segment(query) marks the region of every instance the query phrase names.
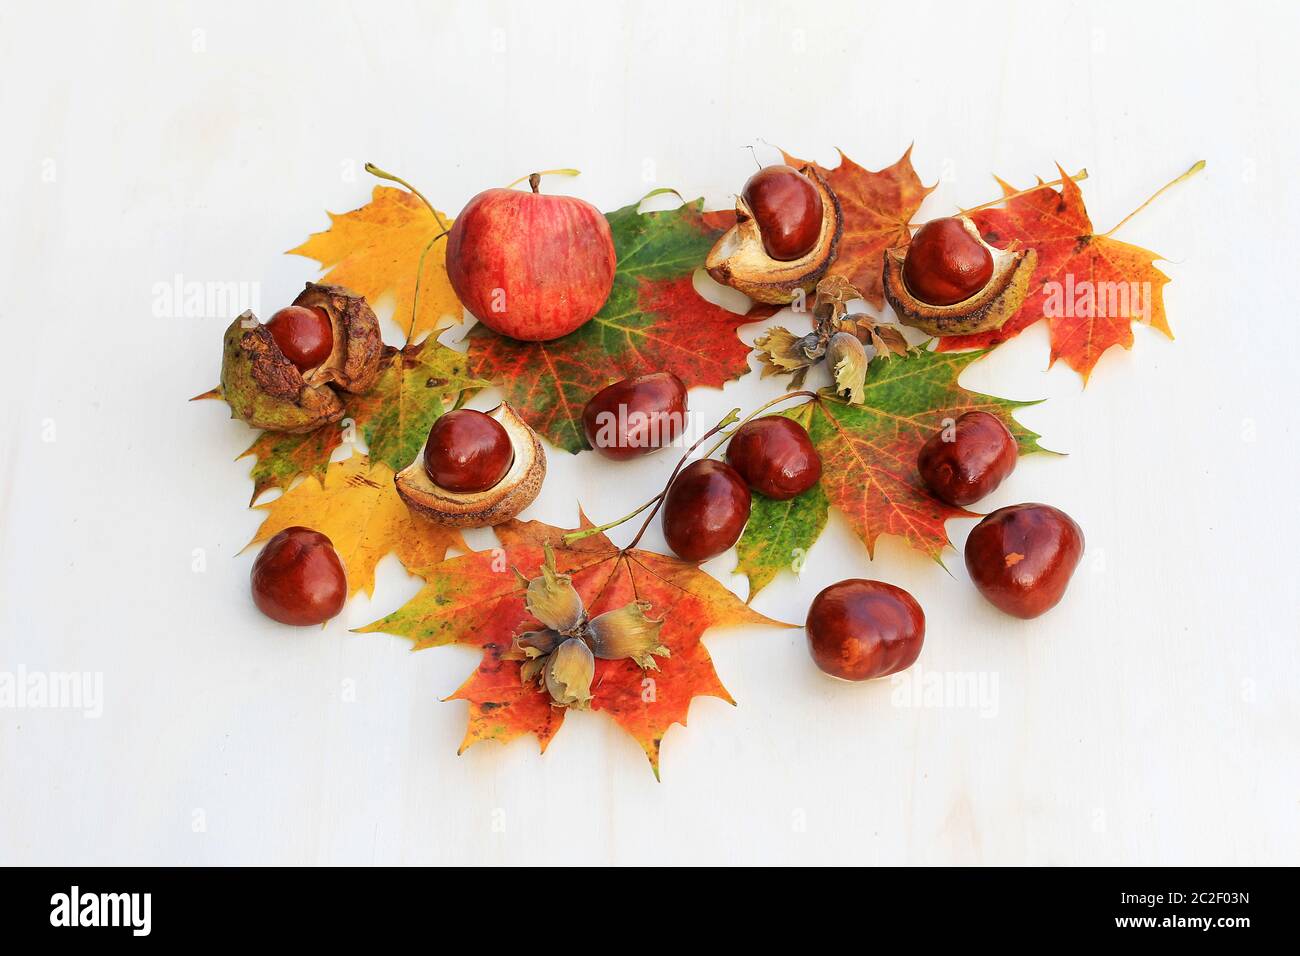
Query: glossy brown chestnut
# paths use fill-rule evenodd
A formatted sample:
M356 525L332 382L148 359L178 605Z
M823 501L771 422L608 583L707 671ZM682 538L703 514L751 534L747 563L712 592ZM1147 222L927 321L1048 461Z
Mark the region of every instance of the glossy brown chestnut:
M912 238L906 252L903 268L903 277L908 289L918 300L931 305L951 305L968 299L985 287L994 272L994 260L989 250L970 234L958 217L934 219L922 226Z
M668 545L683 560L694 562L704 561L726 551L739 539L750 514L751 494L741 476L727 464L710 458L694 462L683 469L670 487L663 506L663 529Z
M822 229L823 207L821 196L811 180L789 165L772 165L761 169L752 175L743 187L742 196L748 205L759 228L765 250L772 259L787 261L795 260L809 252L816 243Z
M908 667L918 658L924 640L925 622L923 610L907 591L883 582L860 579L848 579L829 586L817 595L809 609L806 630L810 653L819 668L831 676L850 681L862 681L895 673Z
M588 444L605 458L621 461L647 454L672 443L685 428L688 399L686 387L675 374L661 372L615 382L596 393L583 408L582 425Z
M328 360L333 348L333 329L329 318L323 309L298 306L288 306L276 312L267 323L267 328L283 354L302 372L315 368Z
M972 580L985 598L1007 614L1026 619L1037 617L1054 607L1061 599L1084 551L1084 538L1080 527L1066 513L1048 505L1028 503L998 509L985 517L971 532L965 546L965 561Z
M961 415L952 426L939 430L924 443L918 455L918 470L927 487L940 500L959 507L976 502L995 490L1014 469L1018 459L1018 448L1014 437L999 418L987 412L973 411Z
M811 488L821 476L821 460L805 429L796 422L781 416L770 416L752 420L739 427L729 442L725 458L753 490L767 497L778 500L788 500Z
M281 623L298 626L321 624L337 615L345 603L348 591L345 571L330 539L322 533L303 527L295 526L284 529L268 541L254 562L251 574L251 589L255 604L265 615Z
M509 434L499 422L482 412L469 409L458 409L442 415L434 422L424 449L424 465L429 478L436 486L457 493L472 493L486 491L499 483L510 469L514 456Z

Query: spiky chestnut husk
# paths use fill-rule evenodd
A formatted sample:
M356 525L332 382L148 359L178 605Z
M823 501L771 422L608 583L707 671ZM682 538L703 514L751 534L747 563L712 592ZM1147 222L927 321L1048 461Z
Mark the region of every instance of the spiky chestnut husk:
M250 310L232 321L224 336L221 387L222 396L231 408L232 417L241 419L253 427L277 432L304 433L342 419L345 407L333 390L326 385L308 383L302 374L281 351L266 326L261 324Z
M378 321L373 311L364 298L341 286L309 283L294 301L292 305L322 309L331 323L333 334L333 348L329 357L320 366L305 373L304 378L309 384L331 384L347 392L360 393L368 391L378 378L383 345Z
M342 419L345 407L334 389L362 393L374 385L378 375L383 346L377 319L364 298L338 286L309 283L292 305L318 309L325 314L331 324L333 343L330 355L319 365L301 372L282 351L268 328L249 310L237 317L224 333L221 393L231 408L233 416L254 427L276 432L305 433Z

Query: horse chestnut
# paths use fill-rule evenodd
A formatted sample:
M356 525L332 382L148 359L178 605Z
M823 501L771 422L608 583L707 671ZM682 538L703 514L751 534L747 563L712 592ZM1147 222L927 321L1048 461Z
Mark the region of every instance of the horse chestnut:
M621 461L647 454L672 443L684 429L687 409L687 390L682 381L671 372L661 372L615 382L596 393L583 408L582 425L588 444L606 458Z
M277 311L267 323L267 327L281 351L302 373L323 364L333 351L333 331L330 319L323 309L291 305Z
M922 226L912 238L906 252L903 268L903 276L908 288L920 301L932 305L951 305L970 298L983 289L993 275L994 259L987 246L970 233L961 219L954 217L934 219Z
M923 643L925 628L924 612L909 592L883 582L860 579L848 579L829 586L817 595L809 610L806 623L807 640L813 660L822 671L834 677L851 681L861 681L893 674L910 666L918 657Z
M1081 529L1066 513L1048 505L1028 503L998 509L985 517L970 533L965 546L965 562L972 580L983 596L1005 613L1022 618L1034 618L1048 611L1060 601L1083 553L1084 539Z
M951 428L945 428L930 437L923 445L918 455L917 467L921 477L935 497L952 505L961 507L976 502L996 489L1015 467L1018 459L1018 446L1012 434L997 416L981 411L971 411L960 416Z
M254 562L251 574L252 596L257 607L267 616L281 623L298 626L321 624L337 615L346 601L348 590L344 569L330 539L322 533L303 527L295 526L284 529L269 540Z
M684 561L701 562L724 552L734 545L742 533L750 513L751 495L744 481L731 466L713 459L702 459L683 468L668 490L663 507L663 529L668 545Z
M458 493L482 492L494 487L505 477L513 461L514 453L509 434L499 422L481 411L460 408L443 415L434 422L424 449L424 465L430 480L439 487Z
M773 259L784 261L795 260L808 253L816 243L822 229L823 203L819 191L808 177L788 165L772 165L759 170L751 176L742 189L742 196L748 205L759 228L766 252Z
M795 421L782 416L769 416L752 420L740 426L730 439L725 459L745 480L752 489L769 498L787 501L809 489L820 479L822 462L805 429Z

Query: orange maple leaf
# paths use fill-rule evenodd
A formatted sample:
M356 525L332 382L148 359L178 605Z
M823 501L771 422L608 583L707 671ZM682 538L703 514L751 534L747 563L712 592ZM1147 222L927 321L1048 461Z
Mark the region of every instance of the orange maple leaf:
M1104 352L1117 344L1128 350L1133 345L1132 323L1140 320L1173 339L1165 314L1162 288L1170 279L1153 264L1162 257L1154 252L1095 233L1077 183L1061 169L1061 190L1046 188L1021 191L998 179L1005 196L1018 193L1003 206L976 211L972 217L987 242L998 247L1035 248L1039 259L1022 307L1001 329L975 335L940 338L940 351L991 347L1009 339L1041 320L1048 319L1051 343L1050 364L1062 359L1086 381Z
M346 214L329 213L331 224L328 230L316 233L288 253L316 259L325 273L320 281L341 285L366 297L372 304L389 292L395 297L394 322L407 331L407 342L417 341L425 332L433 333L463 320L463 309L450 285L445 266L445 240L436 238L453 224L451 219L440 212L436 213L411 191L376 185L371 202Z
M833 170L811 163L826 179L839 200L843 216L843 231L836 258L828 274L842 276L859 290L864 300L880 310L884 303L882 277L885 250L911 241L910 221L926 197L936 187L923 185L911 164L911 146L891 167L874 172L858 165L840 151L841 162ZM808 163L782 151L785 161L798 168Z
M640 743L658 777L661 742L670 725L685 724L690 703L695 696L713 696L734 703L719 679L700 637L708 628L746 624L782 625L750 609L711 576L677 559L638 549L620 550L602 533L565 545L565 531L537 521L514 521L495 528L505 551L481 551L450 559L424 572L426 587L402 608L360 630L406 636L419 649L450 644L470 645L484 652L478 668L449 699L469 701L469 724L459 752L482 740L508 741L533 733L544 751L567 713L533 683L521 681L521 662L503 657L517 634L539 626L525 608L526 579L539 574L548 544L554 551L557 572L570 575L588 613L594 616L638 600L648 602L647 616L664 619L658 638L671 653L657 660L659 670L643 670L634 660L596 660L590 708L608 714Z

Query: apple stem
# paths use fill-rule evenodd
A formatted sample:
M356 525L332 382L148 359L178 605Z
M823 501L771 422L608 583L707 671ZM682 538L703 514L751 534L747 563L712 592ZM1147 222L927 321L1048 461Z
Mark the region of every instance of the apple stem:
M1184 172L1160 188L1145 201L1104 235L1103 238L1111 236L1166 191L1175 185L1189 178L1204 168L1207 163L1203 160L1199 160Z
M524 182L528 182L534 193L539 192L540 177L550 175L580 176L580 170L569 168L561 168L535 172L519 178L508 184L505 188L510 189Z

